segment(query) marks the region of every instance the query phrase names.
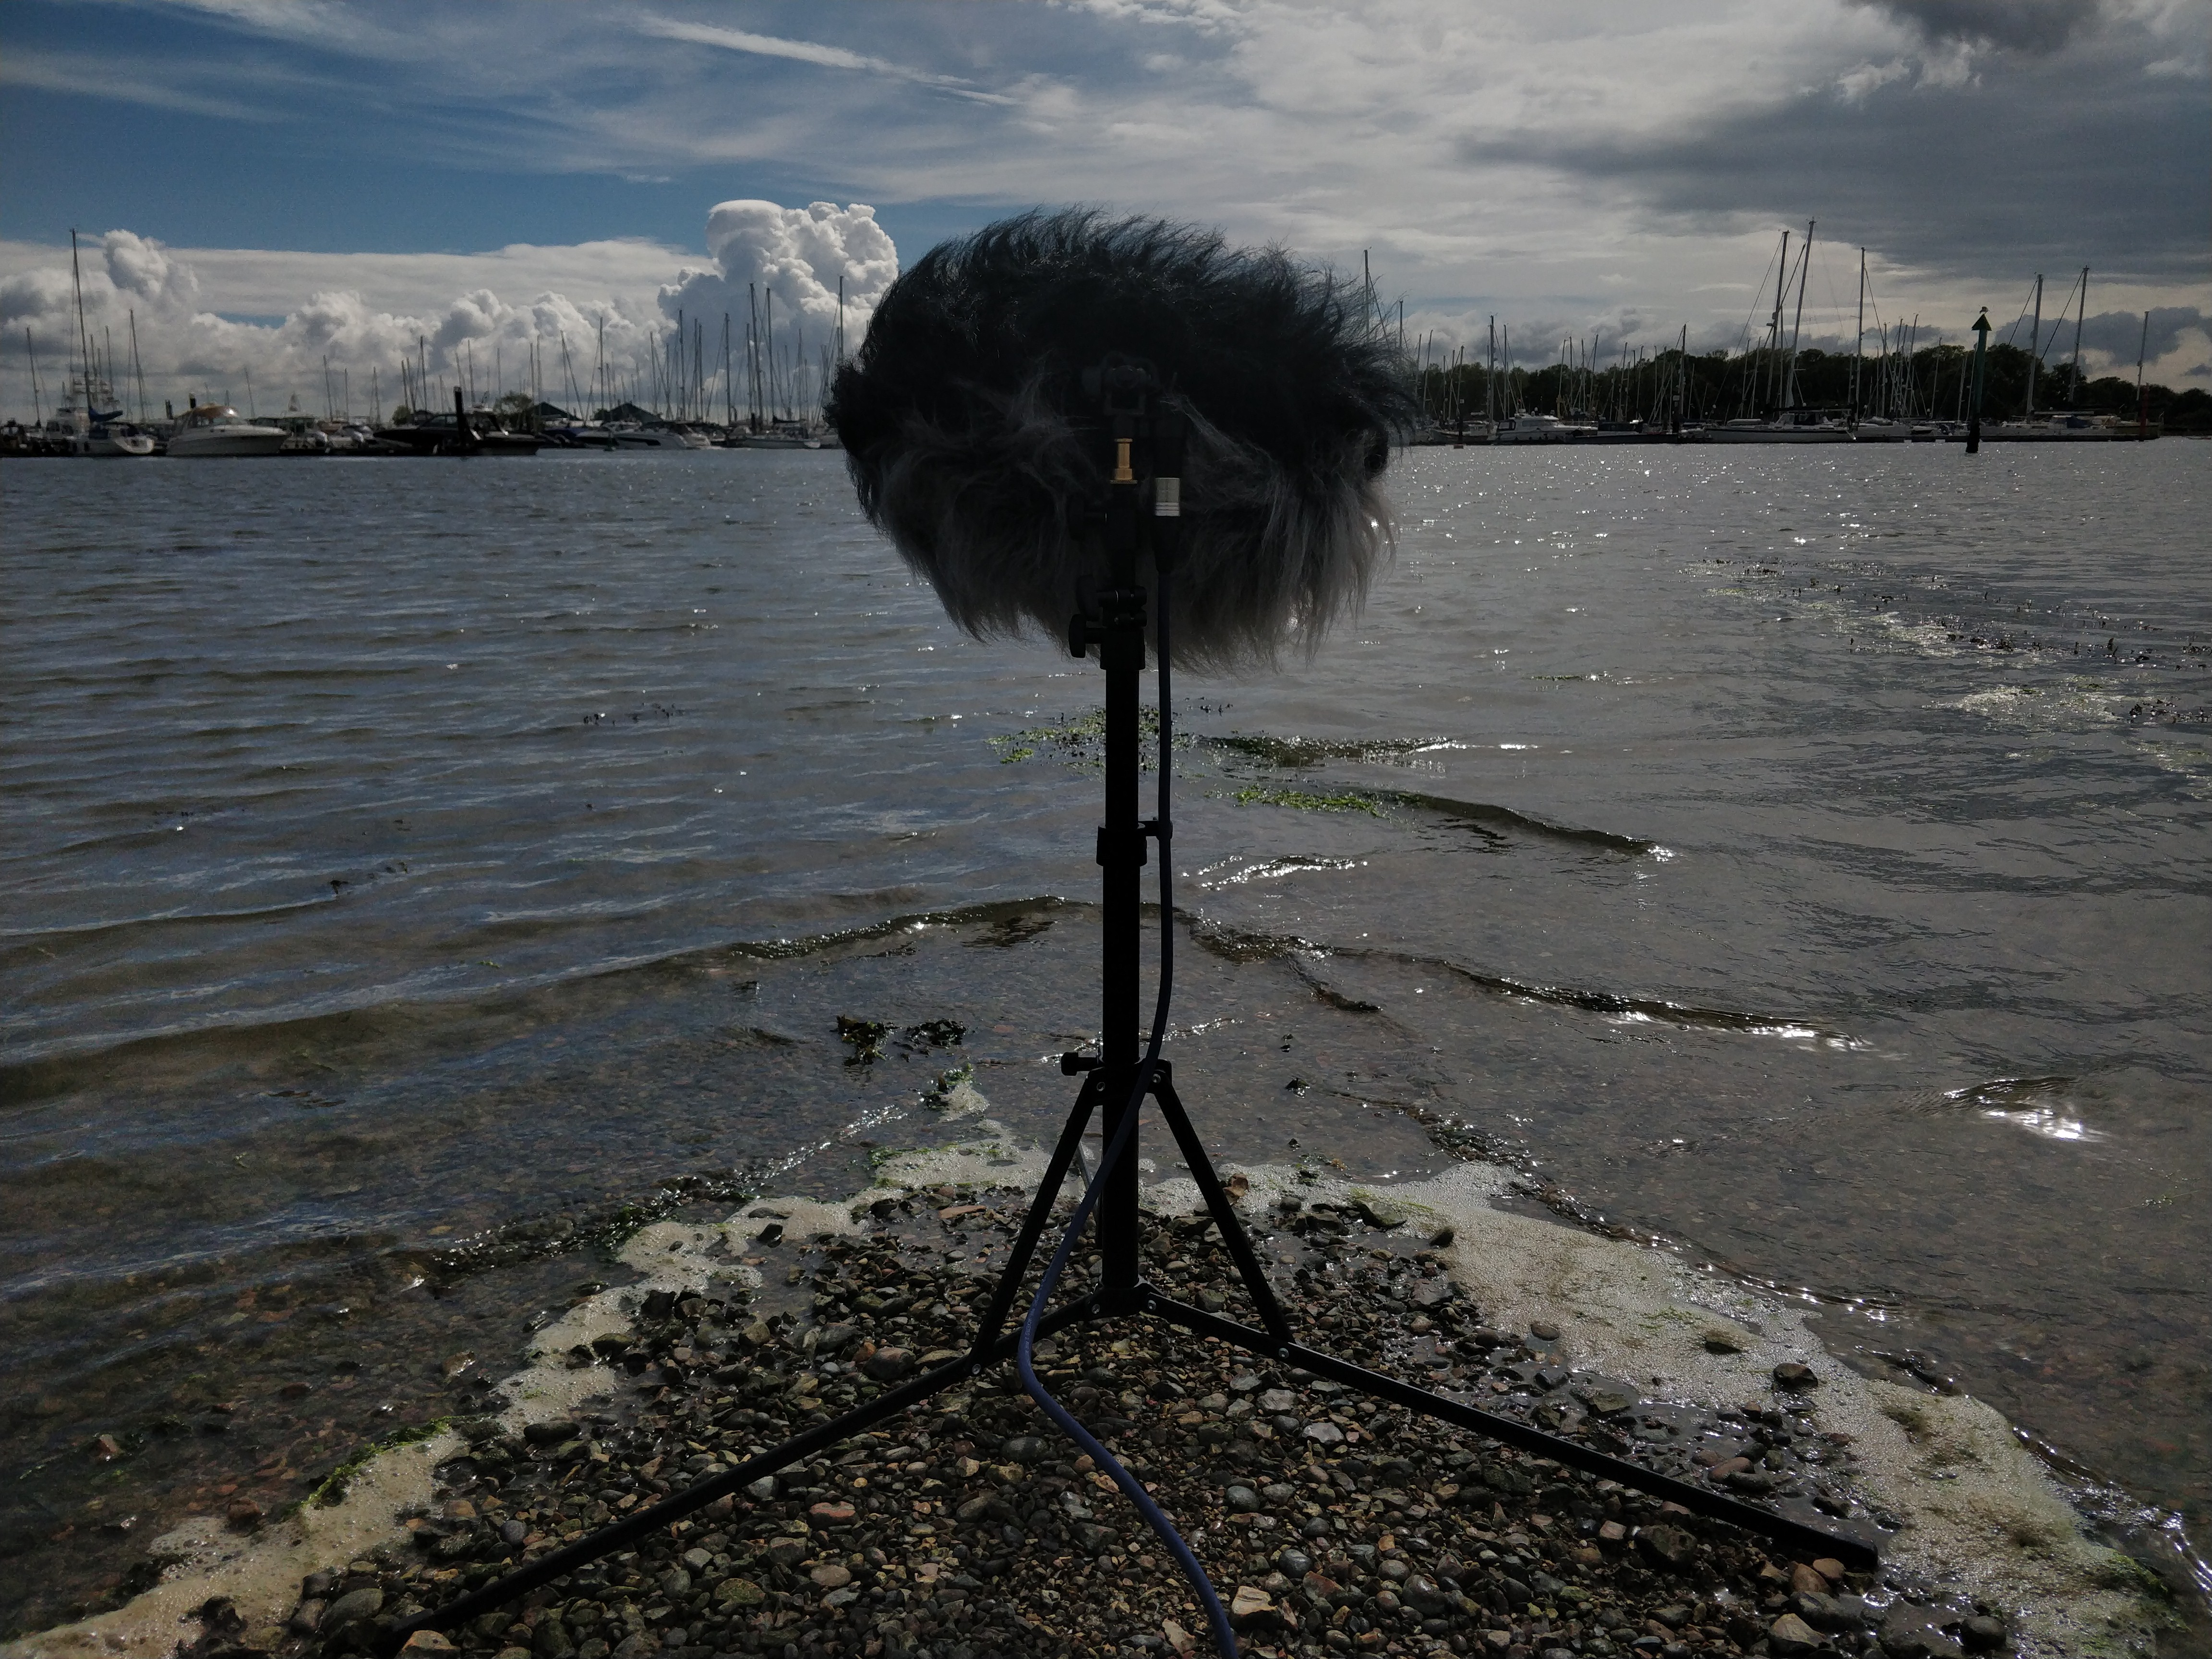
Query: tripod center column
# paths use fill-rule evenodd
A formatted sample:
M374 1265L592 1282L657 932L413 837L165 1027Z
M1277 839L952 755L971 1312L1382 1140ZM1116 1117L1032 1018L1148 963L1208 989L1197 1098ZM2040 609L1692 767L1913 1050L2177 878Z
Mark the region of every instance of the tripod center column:
M1099 840L1103 906L1102 1147L1111 1146L1127 1115L1140 1107L1131 1097L1139 1060L1141 872L1146 859L1146 838L1140 816L1139 678L1146 663L1146 594L1137 580L1138 486L1127 462L1134 421L1118 412L1115 420L1117 461L1107 501L1106 547L1110 588L1102 595L1100 660L1106 675L1105 815ZM1138 1281L1138 1139L1133 1125L1126 1152L1102 1192L1097 1212L1103 1286L1110 1291L1133 1287Z

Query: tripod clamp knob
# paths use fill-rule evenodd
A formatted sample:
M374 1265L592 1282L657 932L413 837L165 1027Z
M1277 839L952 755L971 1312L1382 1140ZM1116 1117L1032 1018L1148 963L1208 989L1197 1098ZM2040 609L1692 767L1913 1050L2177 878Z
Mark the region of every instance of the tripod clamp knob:
M1103 1062L1099 1056L1087 1055L1077 1051L1066 1051L1060 1057L1060 1067L1064 1076L1076 1076L1098 1069Z

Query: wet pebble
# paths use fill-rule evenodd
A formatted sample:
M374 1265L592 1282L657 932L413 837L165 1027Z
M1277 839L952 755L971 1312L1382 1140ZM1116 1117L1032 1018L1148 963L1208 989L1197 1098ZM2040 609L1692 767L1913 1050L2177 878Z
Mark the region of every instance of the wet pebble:
M1036 1352L1047 1385L1131 1467L1205 1562L1252 1650L1285 1656L1571 1655L1583 1659L1797 1652L1862 1637L1869 1580L1777 1557L1757 1540L1612 1484L1154 1323L1133 1320L1064 1330ZM1204 1618L1165 1551L1093 1461L1059 1435L1005 1370L981 1376L768 1477L587 1571L451 1632L468 1659L1035 1659L1065 1653L1210 1653ZM796 1241L800 1306L731 1291L647 1303L638 1330L595 1352L605 1384L568 1416L514 1434L488 1419L409 1545L307 1581L275 1659L357 1659L376 1632L865 1401L965 1346L981 1282L945 1258L951 1229L1000 1243L1020 1222L1020 1197L961 1189L879 1210L863 1237ZM1295 1212L1309 1268L1294 1304L1305 1338L1366 1364L1525 1412L1557 1400L1561 1430L1716 1482L1784 1479L1734 1453L1802 1443L1804 1404L1700 1413L1643 1400L1626 1382L1564 1370L1435 1285L1440 1266L1412 1228L1344 1234L1324 1204ZM1183 1293L1234 1281L1211 1230L1174 1220L1147 1230L1147 1274ZM1691 1466L1698 1436L1732 1455ZM1789 1458L1792 1482L1830 1477ZM211 1632L191 1659L229 1654ZM1557 1343L1559 1327L1537 1320L1530 1339Z

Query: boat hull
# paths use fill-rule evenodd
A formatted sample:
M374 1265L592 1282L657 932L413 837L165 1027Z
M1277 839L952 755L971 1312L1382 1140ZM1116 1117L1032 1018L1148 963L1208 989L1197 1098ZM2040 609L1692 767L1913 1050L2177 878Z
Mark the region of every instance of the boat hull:
M2134 442L2154 439L2160 434L2157 428L2141 429L2133 425L2091 426L2070 426L2056 422L2046 425L2040 422L2028 425L2008 423L1984 427L1980 436L1984 442Z
M1905 423L1880 419L1862 421L1854 429L1852 441L1863 443L1904 442L1912 441L1913 429Z
M155 452L155 440L149 435L140 434L95 434L80 441L82 445L80 453L94 458L127 458L152 456Z
M1754 429L1724 428L1707 428L1705 441L1719 443L1797 444L1849 443L1854 440L1850 430L1839 428L1771 428Z
M535 435L495 430L472 433L463 447L457 444L453 428L450 422L441 428L434 426L406 426L380 428L376 434L378 440L418 456L533 456L542 445Z
M180 431L171 437L167 453L175 459L230 458L277 455L289 435L279 429L216 428L198 431Z

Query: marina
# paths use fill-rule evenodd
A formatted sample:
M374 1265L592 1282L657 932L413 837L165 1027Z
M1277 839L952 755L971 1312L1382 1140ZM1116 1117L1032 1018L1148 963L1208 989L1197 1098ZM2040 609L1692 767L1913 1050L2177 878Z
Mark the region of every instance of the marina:
M1979 385L1977 442L2148 442L2166 434L2212 435L2212 395L2146 385L2140 353L2134 380L2083 378L2081 344L2090 272L2081 271L2048 332L2042 319L2043 277L2037 276L2007 338L1990 348L1985 384L1976 382L1968 348L1869 310L1864 248L1860 250L1856 332L1850 353L1826 352L1802 337L1814 225L1800 238L1785 230L1768 268L1772 297L1757 339L1747 319L1735 349L1692 353L1686 323L1669 348L1616 346L1617 361L1604 362L1599 338L1560 341L1555 362L1535 368L1516 363L1510 330L1491 319L1484 357L1425 338L1410 343L1382 312L1371 271L1360 289L1373 328L1387 335L1394 328L1423 417L1402 439L1413 447L1723 444L1796 447L1968 442L1970 386ZM583 376L565 333L530 342L528 386L482 392L468 352L453 380L433 376L426 339L394 366L402 396L386 418L374 397L365 421L346 407L350 371L324 370L324 414L303 414L295 393L285 416L266 424L226 402L189 398L185 410L149 416L141 380L137 420L129 420L88 345L63 403L49 415L0 422L0 458L284 456L492 458L567 449L629 455L714 449L836 450L839 441L823 416L823 396L846 351L841 291L836 328L809 354L802 325L786 319L780 345L775 290L756 284L744 317L722 316L719 355L708 350L704 320L678 314L641 362L617 364L601 338ZM2062 368L2047 360L2069 314L2074 322L2073 350ZM35 356L26 342L34 405L40 401ZM556 379L564 404L547 400Z

